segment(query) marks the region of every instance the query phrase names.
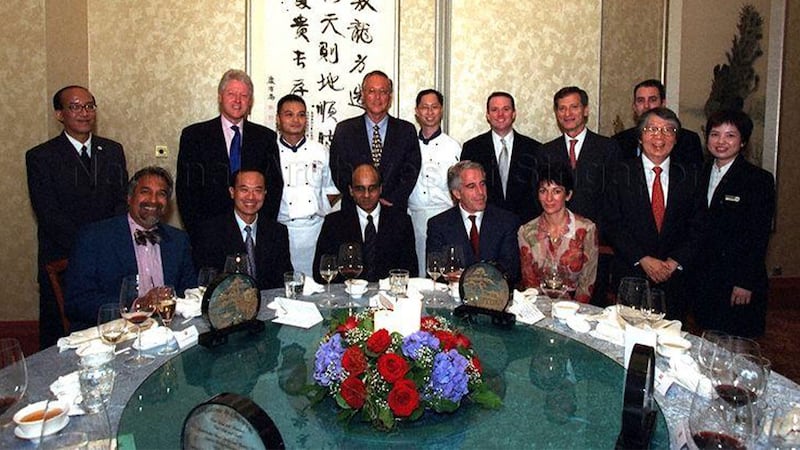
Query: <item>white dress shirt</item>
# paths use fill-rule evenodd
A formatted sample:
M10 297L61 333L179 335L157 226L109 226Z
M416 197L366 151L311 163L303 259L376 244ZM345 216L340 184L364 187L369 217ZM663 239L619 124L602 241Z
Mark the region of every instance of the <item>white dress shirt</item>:
M652 169L656 166L646 155L642 154L641 158L643 165L650 201L652 202L652 186L655 179L655 173ZM662 189L664 196L664 202L665 208L668 203L668 194L670 159L670 157L668 157L658 166L662 168L662 172L660 178Z
M716 163L712 164L708 189L707 194L707 203L709 207L710 205L715 191L722 179L730 168L732 164L735 160L735 158L729 162L722 167L718 167Z

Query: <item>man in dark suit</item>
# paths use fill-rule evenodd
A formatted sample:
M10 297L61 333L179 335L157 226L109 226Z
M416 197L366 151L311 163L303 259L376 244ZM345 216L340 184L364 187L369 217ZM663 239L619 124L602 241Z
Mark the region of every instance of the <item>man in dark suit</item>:
M199 224L196 243L192 248L196 267L213 267L222 272L227 256L238 254L246 255L248 262L250 273L256 279L261 290L284 287L283 273L293 270L290 257L288 231L286 227L261 212L266 192L266 182L263 174L254 170L243 170L236 173L229 191L234 204L233 210ZM252 251L248 252L248 235L251 240Z
M686 273L692 270L702 234L705 207L698 185L698 173L693 166L673 160L671 156L681 125L675 113L666 108L656 108L643 114L639 122L643 156L639 158L622 160L613 170L604 207L606 229L615 253L613 269L615 281L627 276L648 278L654 287L662 289L666 293L667 318L685 320L687 312L688 300Z
M364 268L360 277L370 281L375 281L388 277L390 269L407 269L412 277L416 277L418 273L413 227L405 208L401 209L395 206L385 206L380 203L382 184L378 171L370 163L357 166L353 173L349 191L354 203L344 204L342 210L326 216L317 243L313 265L314 279L318 282L324 282L319 272L320 259L326 254L337 255L341 244L353 242L361 245Z
M453 196L459 204L431 218L428 222L426 248L434 251L452 246L460 247L464 255L463 268L482 260L497 262L508 275L510 285L514 286L520 277L519 251L517 237L519 221L514 214L487 203L487 193L486 178L482 165L468 160L463 160L451 167L448 173L448 185Z
M582 88L571 86L560 89L554 96L554 111L559 128L563 135L543 145L539 154L539 165L559 163L572 167L573 178L575 182L573 193L568 205L569 210L590 220L597 225L601 238L601 246L606 241L600 221L602 217L603 196L611 168L619 160L619 147L615 140L597 134L586 128L589 112L588 95ZM610 270L611 256L606 252L599 255L596 281L591 303L600 306L605 306Z
M488 203L515 213L524 223L539 215L541 209L536 196L537 184L535 179L536 169L536 159L540 146L538 141L516 132L512 127L516 117L515 102L513 96L505 92L494 92L487 99L486 116L492 130L466 141L461 152L461 160L469 160L479 163L486 171Z
M388 115L393 97L393 85L391 79L382 71L373 71L364 76L361 94L365 114L342 121L336 126L330 148L330 165L334 182L341 193L345 192L349 185L354 168L362 164L373 164L380 175L383 185L380 201L383 206L393 206L402 210L407 209L408 199L415 185L421 164L420 150L415 127L411 123ZM344 195L345 204L352 201Z
M659 80L649 79L639 83L634 87L632 108L633 112L634 123L637 123L642 114L651 109L666 106L666 88ZM701 142L697 133L687 129L681 129L678 135L676 144L672 152L672 157L675 161L691 165L698 169L703 163L703 154ZM635 126L616 134L612 138L618 141L621 151L620 158L625 159L636 159L641 155L638 130Z
M26 155L27 176L30 199L38 224L38 281L40 290L39 317L40 349L55 344L63 332L56 300L45 269L46 264L69 256L79 228L87 224L125 212L125 188L128 177L124 152L120 144L93 134L96 118L96 104L94 96L85 88L78 86L67 86L56 92L53 98L56 119L63 124L63 132L56 137L29 150Z
M158 167L147 167L138 171L131 179L128 190L128 214L117 216L86 226L79 232L66 275L65 307L73 330L78 330L96 325L98 308L104 303L119 303L120 286L125 276L137 274L154 287L171 285L179 296L188 288L196 286L197 275L192 264L189 240L185 232L160 222L165 215L173 189L172 178L165 169Z
M228 190L231 175L241 169L255 169L265 174L267 181L267 193L263 213L273 219L277 218L283 186L278 154L276 132L246 120L253 103L253 85L249 76L243 71L231 69L223 75L218 88L219 117L191 125L182 130L177 165L177 182L176 191L179 210L185 228L195 242L195 232L198 225L203 221L230 211L233 206Z

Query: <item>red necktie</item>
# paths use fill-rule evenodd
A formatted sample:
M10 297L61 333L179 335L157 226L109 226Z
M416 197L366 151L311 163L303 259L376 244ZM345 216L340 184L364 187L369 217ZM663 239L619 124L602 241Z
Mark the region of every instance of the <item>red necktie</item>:
M662 172L662 168L658 167L654 167L655 176L652 189L652 193L651 208L658 232L660 233L662 226L665 213L665 208L664 193L662 188L660 176Z
M471 215L467 217L471 220L471 227L469 236L473 252L478 259L480 257L479 240L479 235L478 230L476 224L476 215Z
M570 164L573 170L576 168L577 163L577 159L575 151L575 147L578 140L576 139L572 139L568 142L570 142L569 150L569 154Z

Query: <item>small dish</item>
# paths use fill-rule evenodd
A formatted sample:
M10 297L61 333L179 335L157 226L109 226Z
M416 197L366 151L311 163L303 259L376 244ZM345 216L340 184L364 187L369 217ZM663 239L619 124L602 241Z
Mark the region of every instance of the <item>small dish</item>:
M658 338L657 353L665 357L670 358L686 354L692 346L691 342L686 339L676 335L660 335Z
M346 287L345 288L346 293L347 293L354 298L360 298L368 289L368 281L361 279L354 279L350 280L346 280L345 283Z
M572 301L559 301L552 304L552 316L560 320L565 321L570 317L576 314L580 307L579 303Z
M14 432L16 436L25 439L38 439L40 435L45 436L58 432L68 424L69 420L68 412L70 406L64 402L56 400L48 402L46 400L28 405L17 412L12 418L17 425ZM49 418L43 420L43 416L47 407ZM29 420L24 420L32 416L37 416L39 419ZM58 410L57 414L50 416L50 414ZM42 433L42 427L44 427L44 431Z

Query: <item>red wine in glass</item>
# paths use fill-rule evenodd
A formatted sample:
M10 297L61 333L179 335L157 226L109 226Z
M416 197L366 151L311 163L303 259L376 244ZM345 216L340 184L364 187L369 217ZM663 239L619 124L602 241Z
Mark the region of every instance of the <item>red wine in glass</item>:
M15 397L6 396L4 397L0 397L0 415L2 415L12 406L17 402L17 398Z
M721 384L714 387L720 398L735 407L739 407L743 406L749 402L754 402L757 397L756 393L747 389L737 386L725 384Z
M712 431L701 431L694 434L692 437L695 443L700 450L710 449L741 450L746 450L746 446L737 439L726 434Z

